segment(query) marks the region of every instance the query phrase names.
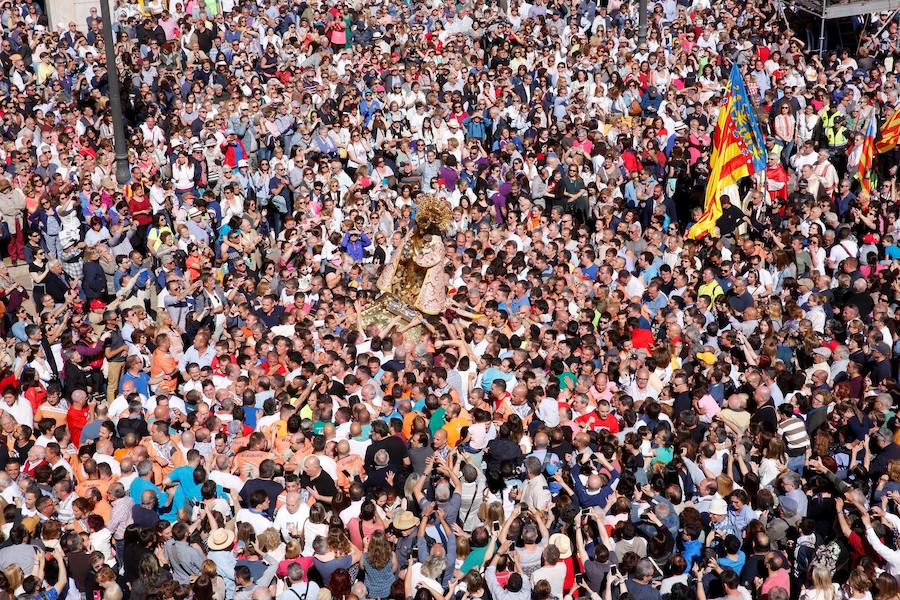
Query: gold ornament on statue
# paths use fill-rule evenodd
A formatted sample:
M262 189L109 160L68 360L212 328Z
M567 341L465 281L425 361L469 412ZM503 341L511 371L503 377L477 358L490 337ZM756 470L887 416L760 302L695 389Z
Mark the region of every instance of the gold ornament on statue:
M452 209L447 201L430 194L424 196L422 200L418 202L417 206L416 219L417 228L425 232L432 230L432 233L436 233L441 235L447 232L452 222Z
M443 271L447 261L447 251L443 239L452 222L452 209L447 201L432 195L424 195L416 204L416 226L407 233L389 261L384 267L377 281L377 286L383 293L363 314L363 322L382 325L388 313L401 316L409 324L417 317L439 315L445 310L447 299L448 275ZM412 338L417 338L419 333L414 328L406 334Z

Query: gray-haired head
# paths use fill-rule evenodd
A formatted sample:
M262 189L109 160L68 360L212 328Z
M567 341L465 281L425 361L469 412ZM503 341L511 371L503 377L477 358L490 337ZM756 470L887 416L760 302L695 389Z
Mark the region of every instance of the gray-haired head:
M145 460L140 462L137 466L137 471L140 478L145 478L153 474L153 466L151 460Z

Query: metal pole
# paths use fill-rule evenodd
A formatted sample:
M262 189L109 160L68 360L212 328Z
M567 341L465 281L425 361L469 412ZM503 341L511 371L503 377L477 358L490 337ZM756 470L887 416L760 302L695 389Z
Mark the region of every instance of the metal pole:
M100 0L102 23L102 32L105 49L106 64L108 75L108 83L110 107L114 129L114 142L116 165L116 179L119 184L126 184L130 179L130 169L128 158L124 122L122 111L118 69L117 70L115 43L112 30L112 23L108 0Z
M827 0L823 0L822 5L822 12L820 30L820 42L819 53L820 59L823 59L825 54L826 17L827 13Z
M647 22L648 4L647 0L639 0L639 20L638 43L638 47L647 42Z

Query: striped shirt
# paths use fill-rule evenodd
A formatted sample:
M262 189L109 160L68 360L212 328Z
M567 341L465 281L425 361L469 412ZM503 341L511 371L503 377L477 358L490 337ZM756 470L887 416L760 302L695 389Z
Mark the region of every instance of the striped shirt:
M794 456L798 455L805 451L810 445L810 440L806 430L804 421L797 417L791 417L779 423L777 431L779 435L783 436L787 446L788 453Z

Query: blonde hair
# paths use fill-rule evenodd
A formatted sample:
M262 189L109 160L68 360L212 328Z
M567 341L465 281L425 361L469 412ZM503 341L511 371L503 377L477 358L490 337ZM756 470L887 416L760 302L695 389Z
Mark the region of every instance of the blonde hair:
M716 477L717 485L717 490L719 495L724 498L731 494L734 489L734 482L732 478L725 474L721 474Z
M285 559L292 559L296 558L300 556L301 548L299 541L292 539L286 543L285 550Z
M814 588L822 594L824 600L834 600L834 589L832 581L831 571L826 567L821 565L817 565L812 568L811 578Z
M456 553L456 559L464 559L468 556L471 551L470 543L468 538L460 538L457 540Z
M205 575L213 580L217 575L217 566L215 562L209 559L205 559L202 563L199 571L201 575Z
M10 589L15 590L21 587L24 577L23 571L20 566L14 564L9 566L2 571L7 580Z
M494 523L502 523L504 520L504 513L502 504L499 502L495 502L491 503L482 503L479 508L478 515L486 527L491 528Z

